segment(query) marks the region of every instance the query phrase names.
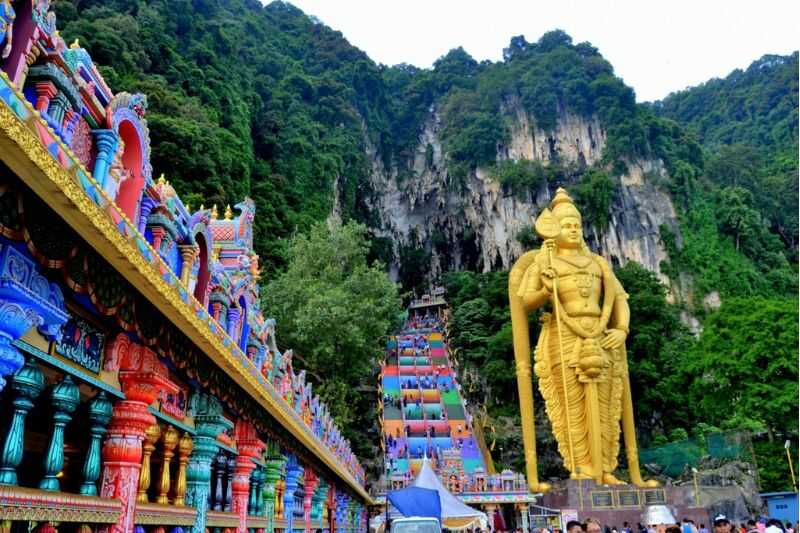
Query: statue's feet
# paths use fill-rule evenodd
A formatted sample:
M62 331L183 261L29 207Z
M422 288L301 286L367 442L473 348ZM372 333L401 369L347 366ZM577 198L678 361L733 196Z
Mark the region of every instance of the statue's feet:
M540 482L529 487L532 493L548 493L551 489L551 484L544 482Z
M587 480L594 479L594 472L591 466L587 465L579 465L572 474L571 472L570 479L579 480Z
M604 473L602 478L603 484L612 485L617 485L624 484L626 483L617 478L611 473Z

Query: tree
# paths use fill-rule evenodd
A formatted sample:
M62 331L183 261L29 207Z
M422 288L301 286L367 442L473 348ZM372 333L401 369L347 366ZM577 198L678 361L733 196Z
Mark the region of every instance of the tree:
M277 320L277 338L284 348L293 348L314 382L314 390L328 403L332 413L357 453L365 454L370 442L365 432L376 423L372 413L373 397L359 392L358 387L371 384L371 376L376 364L376 356L381 353L386 336L396 329L401 309L398 287L390 280L380 264L367 265L369 245L365 226L353 222L329 228L321 223L314 225L308 234L299 234L293 238L288 248L288 269L264 287L262 301L264 309Z
M788 431L796 434L798 428L797 411L798 385L797 350L798 329L797 314L798 299L785 299L752 297L726 299L719 310L707 319L699 342L689 353L686 362L687 369L694 377L690 390L690 402L700 410L700 417L705 421L725 429L746 428L774 433Z
M694 343L688 330L680 321L678 307L666 301L667 289L654 274L638 263L632 261L614 271L628 294L631 317L629 326L630 334L626 342L631 384L639 429L647 441L654 432L664 433L685 424L689 413L681 385L687 377L683 368L685 349Z
M605 229L609 221L611 202L616 188L616 184L605 171L592 169L585 172L579 183L572 188L576 201L585 220L599 229Z
M734 237L735 246L738 251L743 247L746 255L754 257L760 247L758 242L764 229L759 213L752 206L753 199L752 195L747 189L738 186L724 187L720 194L719 218L718 223L723 233Z

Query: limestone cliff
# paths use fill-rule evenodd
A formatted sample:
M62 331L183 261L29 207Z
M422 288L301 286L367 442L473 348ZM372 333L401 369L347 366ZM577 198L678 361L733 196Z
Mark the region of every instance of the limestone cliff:
M570 187L571 183L545 183L536 191L521 197L508 191L484 169L479 168L462 181L452 180L441 140L441 118L436 109L432 107L422 129L410 173L400 180L397 168L386 168L373 148L368 148L371 163L371 194L366 203L377 219L376 235L391 240L396 260L391 272L396 276L403 248L423 247L431 256L431 278L450 269L473 268L481 270L507 269L524 249L516 237L532 227L531 217L538 213L558 186ZM616 265L634 259L660 275L660 264L667 256L659 237L659 227L665 225L677 234L676 214L669 195L657 187L657 183L665 178L665 169L660 161L635 160L629 162L627 174L615 177L618 183L609 224L602 231L587 225L585 231L588 244ZM552 131L544 131L536 126L536 121L512 101L502 109L511 126L507 144L497 146L497 159L526 159L549 164L555 161L579 169L599 162L606 142L606 133L596 118L587 119L563 112Z

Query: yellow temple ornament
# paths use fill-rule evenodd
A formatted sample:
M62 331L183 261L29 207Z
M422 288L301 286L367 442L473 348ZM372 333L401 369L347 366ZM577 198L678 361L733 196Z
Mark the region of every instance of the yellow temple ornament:
M217 206L215 203L212 207L211 214L211 218L212 220L216 220L218 217L218 211Z
M231 220L233 217L233 213L230 205L229 203L226 207L224 214L224 219L227 220Z
M70 45L70 49L76 49L80 48L80 45L79 40L77 37Z
M535 231L544 240L543 249L526 252L515 263L509 275L509 295L516 366L528 482L533 492L546 492L550 486L538 480L532 383L532 369L536 375L560 454L572 479L592 479L599 484L621 484L614 474L619 453L621 421L631 482L642 487L658 486L657 482L643 480L639 468L625 341L629 332L630 311L627 301L628 296L606 261L588 249L583 239L581 215L571 197L560 187L550 204L535 221ZM550 310L541 317L541 331L534 352L534 365L531 369L528 314L544 306Z

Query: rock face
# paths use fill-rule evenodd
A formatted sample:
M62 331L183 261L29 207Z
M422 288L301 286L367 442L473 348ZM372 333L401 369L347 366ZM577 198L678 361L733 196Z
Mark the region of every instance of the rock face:
M403 249L424 248L431 256L430 278L434 278L445 270L468 268L481 270L508 269L524 250L517 237L523 232L532 230L532 219L547 203L558 186L570 187L571 183L548 183L522 197L509 192L484 169L479 168L464 180L455 180L450 174L440 135L441 120L436 110L431 109L420 136L409 177L400 178L397 168L386 168L374 149L370 148L372 195L365 201L378 220L375 235L386 238L392 243L395 260L390 271L397 278ZM613 201L610 223L602 231L587 225L584 229L588 246L617 266L634 259L660 275L660 263L668 256L659 238L660 226L665 225L677 234L676 214L669 195L655 185L667 176L661 161L636 160L629 162L627 174L616 177L618 188ZM497 161L525 159L550 164L554 162L579 168L599 162L606 142L606 133L596 118L588 119L565 113L561 114L553 131L545 132L512 100L503 111L512 125L509 143L497 147Z

